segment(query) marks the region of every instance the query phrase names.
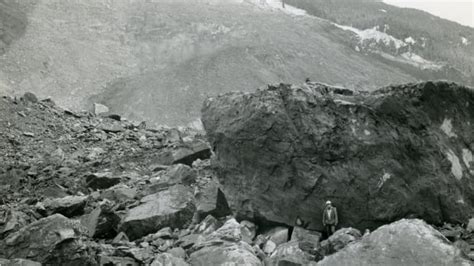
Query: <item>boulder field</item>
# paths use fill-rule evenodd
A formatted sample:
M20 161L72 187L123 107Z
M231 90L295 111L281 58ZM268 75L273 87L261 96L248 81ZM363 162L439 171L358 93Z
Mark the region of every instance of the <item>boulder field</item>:
M474 89L448 82L427 82L422 83L387 87L371 92L359 92L317 83L308 83L298 86L282 84L260 89L253 93L232 92L207 99L202 108L202 120L215 156L212 161L229 204L239 218L293 225L298 216L309 223L309 228L322 230L322 214L325 200L331 200L338 209L341 227L354 227L361 230L370 229L407 217L420 218L432 224L450 223L466 223L474 210Z
M209 136L190 129L150 128L143 122L139 123L85 112L77 113L59 108L50 100L39 100L31 93L20 98L0 97L0 258L0 265L244 265L471 265L474 258L474 221L465 226L472 211L472 134L473 102L471 89L448 83L426 83L387 88L373 93L360 93L308 82L300 87L284 85L270 87L252 94L230 94L208 101L204 110L204 120ZM322 203L329 198L339 210L341 225L328 239L321 229ZM364 228L381 225L376 231ZM428 224L446 222L440 227Z

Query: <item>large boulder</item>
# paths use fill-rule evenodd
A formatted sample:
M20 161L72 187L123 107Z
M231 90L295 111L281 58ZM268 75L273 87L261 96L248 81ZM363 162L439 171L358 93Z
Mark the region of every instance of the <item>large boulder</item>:
M0 257L13 258L26 258L43 263L53 249L58 245L64 241L77 238L82 236L86 236L88 232L78 221L71 220L60 214L57 214L41 219L26 226L19 230L19 231L9 235L3 242L0 242Z
M147 196L141 199L141 204L129 210L128 211L121 225L119 230L124 231L131 240L153 233L164 227L181 228L185 225L190 222L193 216L195 209L193 193L191 189L182 185L175 185L166 190L153 194Z
M394 223L381 227L360 241L350 244L345 248L334 254L323 259L318 265L393 265L472 265L470 261L462 256L461 251L452 245L443 235L421 220L415 219L410 220L404 219Z
M427 82L385 88L377 91L356 93L319 84L307 84L299 87L286 85L273 86L251 93L234 92L208 99L203 105L202 120L215 155L212 164L217 170L226 198L238 217L253 220L260 219L292 225L298 216L311 223L309 229L323 230L321 219L325 201L330 198L339 210L340 226L352 226L362 230L378 226L405 217L419 217L435 225L444 221L455 223L467 223L469 216L474 210L474 176L472 154L474 146L474 93L472 89L445 82Z

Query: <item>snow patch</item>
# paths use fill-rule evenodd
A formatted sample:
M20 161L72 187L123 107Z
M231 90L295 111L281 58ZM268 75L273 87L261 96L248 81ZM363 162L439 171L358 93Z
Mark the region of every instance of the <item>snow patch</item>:
M366 136L370 136L371 134L372 133L368 130L366 129L365 128L364 133Z
M410 64L420 68L424 70L429 69L435 70L439 70L444 66L428 60L427 60L420 56L414 53L408 52L401 54L401 57L407 60Z
M440 128L447 136L452 137L457 137L457 135L453 132L453 128L452 124L451 119L449 119L445 118Z
M471 172L474 172L474 164L472 164L474 161L474 157L471 151L467 149L463 149L462 154L463 152L463 160L465 164L468 169L472 169Z
M428 69L437 71L443 68L444 65L440 64L427 60L416 54L407 52L407 53L402 54L399 56L394 56L390 54L378 51L373 51L386 59L414 66L424 70Z
M380 9L378 10L384 13L387 13L387 10L383 9Z
M452 174L459 180L463 177L463 172L461 164L459 159L456 155L452 150L449 150L446 154L448 159L451 163L452 164L451 169Z
M461 37L461 43L466 46L470 44L470 42L467 38L463 37Z
M305 10L297 8L293 6L286 4L283 3L282 0L243 0L243 2L245 2L253 4L261 8L272 11L280 11L289 15L298 16L308 16L307 12Z
M339 99L334 99L334 102L337 103L344 105L355 105L354 103L347 101Z
M382 186L383 186L385 182L389 180L391 178L391 174L388 173L384 173L384 174L380 179L377 185L377 189L380 190Z
M356 34L360 40L360 43L363 43L365 41L374 41L378 43L382 43L388 46L394 45L396 49L407 46L407 44L401 40L398 39L384 32L379 31L377 27L362 30L349 26L334 24L337 27L342 29L346 31L350 31ZM388 25L383 28L387 29Z
M410 44L414 45L416 42L411 36L406 38L405 38L404 42L408 44Z

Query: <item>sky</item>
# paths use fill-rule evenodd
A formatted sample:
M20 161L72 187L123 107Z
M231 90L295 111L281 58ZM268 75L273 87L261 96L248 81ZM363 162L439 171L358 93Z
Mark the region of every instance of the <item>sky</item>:
M413 8L420 9L440 17L450 20L458 22L458 23L472 27L474 27L474 0L383 0L385 3L402 7L408 7Z

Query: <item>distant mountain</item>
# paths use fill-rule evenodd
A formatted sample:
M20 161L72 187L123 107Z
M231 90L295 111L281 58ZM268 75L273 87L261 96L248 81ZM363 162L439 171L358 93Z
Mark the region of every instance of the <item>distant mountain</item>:
M74 110L91 108L93 102L99 102L133 120L148 120L158 124L183 125L194 122L199 118L202 101L208 96L234 90L251 91L270 82L301 83L305 78L361 90L371 90L388 84L433 79L447 79L473 85L473 30L435 17L421 11L400 9L376 1L285 0L285 4L275 0L158 0L114 1L100 0L64 1L30 0L26 1L0 0L0 94L34 92L41 97L51 97L60 105Z

